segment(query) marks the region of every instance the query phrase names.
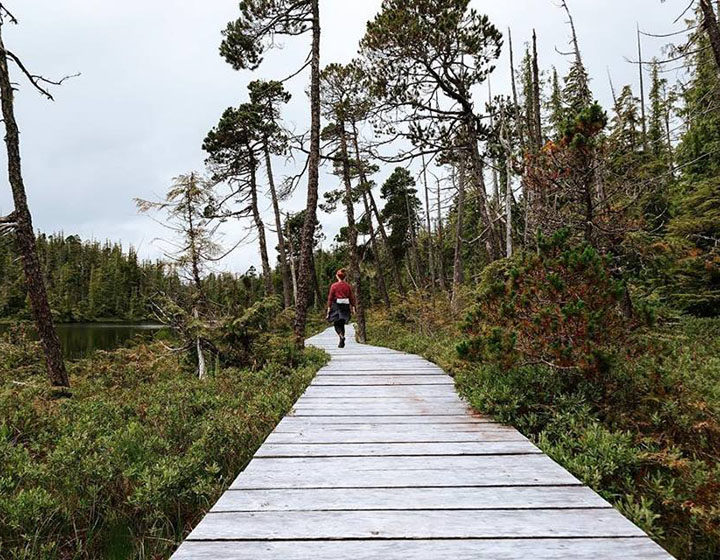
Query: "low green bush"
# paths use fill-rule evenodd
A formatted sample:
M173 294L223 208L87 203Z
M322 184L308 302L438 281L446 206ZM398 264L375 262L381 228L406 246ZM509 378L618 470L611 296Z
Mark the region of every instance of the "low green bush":
M183 369L182 359L156 344L97 353L91 358L70 364L72 389L71 398L55 399L47 385L37 345L17 336L0 342L0 556L4 559L165 558L249 461L259 445L291 407L326 358L319 350L291 351L283 341L271 339L262 366L256 369L222 368L201 381Z
M678 558L711 560L720 554L720 319L682 318L679 322L635 330L603 346L609 358L601 371L586 368L590 363L581 359L570 368L557 369L546 364L528 364L516 359L508 363L493 353L468 357L466 321L448 319L447 309L418 298L409 303L396 303L392 311L374 311L368 324L370 342L422 355L437 363L454 376L458 390L475 409L518 428L550 456L607 499ZM507 294L505 283L495 288L485 282L478 293L481 300L490 293ZM503 277L513 265L512 261L494 264L489 276ZM494 314L485 314L482 328L474 332L489 332Z

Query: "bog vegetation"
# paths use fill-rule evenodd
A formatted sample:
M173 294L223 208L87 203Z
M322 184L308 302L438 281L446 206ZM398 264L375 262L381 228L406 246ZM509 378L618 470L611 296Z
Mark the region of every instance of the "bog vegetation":
M638 30L638 86L612 84L613 104L603 107L596 99L569 2L562 1L554 16L568 21L569 51L562 68L543 64L552 46L534 33L513 49L511 30L500 30L468 0L385 0L367 28L352 62L320 64L321 10L319 0L246 0L222 33L220 54L234 69L253 71L239 105L225 109L199 141L208 157L204 171L181 170L160 200L137 200L138 208L168 226L166 252L162 263L144 263L119 247L59 235L35 239L22 181L8 65L46 95L49 83L26 71L1 44L0 82L16 211L0 220L0 230L10 242L0 249L0 315L35 319L52 390L43 383L39 350L14 332L3 343L0 442L6 460L1 464L0 545L15 558L82 558L113 549L117 557L165 555L245 461L309 379L321 356L301 350L307 327L337 267L347 267L358 295L357 337L427 355L454 373L459 389L477 409L518 427L553 457L622 510L678 558L711 559L720 555L720 163L720 32L716 2L691 1L662 53L646 59L641 48L649 33ZM171 338L71 364L69 378L58 356L52 321L112 318L160 320L171 328ZM228 242L218 234L230 220L250 227L260 266L241 275L217 274L214 266L245 239ZM289 80L266 75L262 58L282 40L308 50L306 66L288 70ZM295 134L283 120L290 80L303 80L309 94L309 130ZM346 223L334 239L325 240L320 224L327 213L342 211ZM302 163L296 176L278 174L278 159L290 156ZM298 192L307 199L303 212L286 212L288 197ZM494 70L502 56L511 66L507 77ZM334 177L320 192L321 167ZM2 25L15 21L0 3ZM84 489L72 484L79 476L93 482Z

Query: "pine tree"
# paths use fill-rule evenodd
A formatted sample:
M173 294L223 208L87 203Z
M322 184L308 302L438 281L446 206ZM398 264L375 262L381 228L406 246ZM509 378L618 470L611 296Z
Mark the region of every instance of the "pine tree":
M615 103L614 114L611 120L610 137L614 153L624 154L638 152L642 146L640 129L639 106L639 99L635 97L630 86L626 85L623 88Z
M386 201L382 213L390 229L389 239L392 255L396 260L401 261L405 258L411 245L411 235L417 232L420 222L420 215L421 203L418 197L414 179L405 168L397 167L381 188L381 196Z
M658 61L654 60L652 65L651 82L651 87L649 95L650 105L650 111L648 131L648 140L651 151L654 157L666 166L670 157L667 139L666 123L668 110L665 91L666 93L667 80L660 77Z
M557 70L553 67L551 86L551 92L548 104L549 116L549 120L554 136L558 137L561 133L562 126L565 118L565 109L563 99L563 95Z

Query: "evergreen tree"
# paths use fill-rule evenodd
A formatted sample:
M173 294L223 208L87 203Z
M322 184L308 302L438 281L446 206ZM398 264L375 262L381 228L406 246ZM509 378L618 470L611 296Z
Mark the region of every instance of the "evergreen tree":
M563 95L557 70L554 66L553 68L551 86L551 92L548 103L549 117L549 121L551 125L553 133L556 137L560 135L564 117L565 110L563 100Z
M670 158L666 126L669 109L667 105L666 92L667 80L660 77L659 65L656 59L653 62L651 76L651 87L649 95L650 105L650 111L648 131L648 139L650 148L655 159L663 163L667 166Z
M257 174L261 159L266 158L265 150L268 145L271 126L267 124L265 107L254 103L244 103L235 108L226 109L217 125L207 135L203 143L203 148L209 155L208 162L217 181L224 181L230 184L232 191L229 196L222 197L222 202L212 207L212 211L222 218L234 217L241 218L252 216L258 238L263 275L267 294L272 295L274 290L267 246L265 227L260 212ZM227 208L234 201L235 207ZM215 204L214 198L208 204Z
M614 114L611 120L610 137L614 152L624 154L638 152L642 146L640 126L639 107L639 99L635 97L630 86L625 85L615 103Z
M381 188L381 196L385 201L385 205L382 211L383 216L390 229L389 239L392 256L399 261L403 260L411 246L412 236L416 232L420 222L420 215L421 203L418 197L414 179L405 168L397 167Z

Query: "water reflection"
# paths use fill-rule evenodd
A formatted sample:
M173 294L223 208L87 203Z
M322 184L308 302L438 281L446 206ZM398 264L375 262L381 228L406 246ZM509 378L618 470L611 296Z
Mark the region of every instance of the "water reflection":
M96 350L110 350L122 346L131 339L137 336L150 340L157 331L161 329L162 325L144 324L92 323L79 323L75 324L58 324L57 328L64 355L68 359L79 359L87 356ZM6 331L11 326L6 324L0 324L0 333Z

